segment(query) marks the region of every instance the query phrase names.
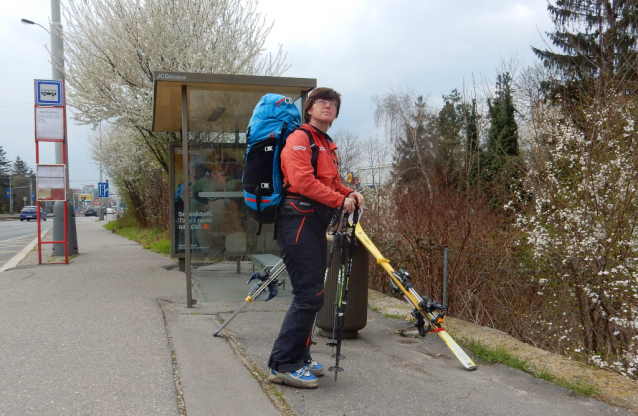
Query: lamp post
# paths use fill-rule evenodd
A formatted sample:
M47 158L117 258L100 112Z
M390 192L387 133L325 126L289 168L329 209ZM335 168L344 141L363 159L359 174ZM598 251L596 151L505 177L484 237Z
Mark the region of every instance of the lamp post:
M68 146L65 146L61 143L55 142L55 160L57 164L62 164L66 161L65 169L66 173L65 194L68 201L55 201L53 209L54 216L53 227L53 241L60 241L64 240L64 202L69 208L67 217L68 243L68 255L78 254L77 245L77 239L74 210L71 201L69 201L69 193ZM30 25L38 25L50 34L51 44L52 79L64 81L64 49L63 42L61 37L63 28L61 23L60 0L51 0L51 22L50 31L41 25L30 20L26 19L20 19L22 23ZM62 256L65 252L64 244L58 243L53 244L53 254ZM64 135L67 145L66 129Z
M36 25L42 28L48 33L50 34L50 31L48 30L43 26L35 22L25 19L21 19L21 21L23 24Z

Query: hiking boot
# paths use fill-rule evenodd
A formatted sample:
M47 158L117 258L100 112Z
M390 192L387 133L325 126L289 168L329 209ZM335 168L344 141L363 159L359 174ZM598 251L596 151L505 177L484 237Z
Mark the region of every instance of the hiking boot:
M313 358L310 360L312 360L308 365L307 363L308 370L310 373L317 377L319 377L324 376L325 372L324 367Z
M283 373L270 369L270 373L268 378L271 383L284 384L294 387L301 388L315 388L319 385L316 377L308 371L308 367L306 366L294 372L289 372Z

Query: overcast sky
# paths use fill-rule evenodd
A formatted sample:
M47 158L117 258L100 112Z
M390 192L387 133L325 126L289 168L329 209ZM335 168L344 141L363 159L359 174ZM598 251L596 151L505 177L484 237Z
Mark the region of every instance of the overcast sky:
M543 47L543 40L539 34L552 30L545 0L327 0L319 2L292 0L260 0L259 8L274 24L267 46L271 51L282 43L291 67L284 75L292 77L317 78L319 86L331 87L342 93L342 107L339 119L334 123L331 132L341 129L353 130L365 138L377 134L374 128L371 97L386 93L390 86L400 84L430 98L433 105L441 105L441 95L472 83L472 77L486 77L493 81L496 68L502 60L516 56L528 65L536 62L529 46ZM51 68L44 45L50 43L49 35L40 27L20 24L21 17L32 20L48 28L50 0L3 1L0 19L0 50L2 54L0 73L3 84L0 95L0 144L12 161L18 155L35 168L33 79L51 79ZM69 120L68 132L71 186L77 189L86 184L96 184L99 178L98 167L88 156L86 139L91 127L76 126ZM41 145L41 163L54 163L53 145Z

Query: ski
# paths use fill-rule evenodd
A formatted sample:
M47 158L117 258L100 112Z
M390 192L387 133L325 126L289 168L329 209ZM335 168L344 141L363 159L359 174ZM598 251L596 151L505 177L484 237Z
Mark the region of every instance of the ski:
M324 276L324 289L325 289L332 263L332 261L337 242L335 239L336 232L329 232L329 234L333 236L333 240L331 246L330 252L328 258L326 269ZM333 215L327 230L331 230L339 221L341 217L341 208L337 208ZM318 344L314 341L314 335L319 314L319 312L317 312L314 320L312 329L310 335L310 345L314 345Z
M389 260L385 259L363 230L360 224L355 224L355 234L357 238L375 258L377 262L390 275L390 287L392 292L396 294L400 293L414 308L412 314L415 318L415 323L420 335L424 337L427 333L436 332L467 370L475 370L476 366L471 359L447 332L442 325L445 312L444 306L432 301L426 297L422 297L418 294L409 281L411 277L408 273L403 270L396 271L390 264ZM438 309L439 313L435 314Z
M253 273L248 280L247 284L254 280L259 280L259 282L255 282L251 288L244 304L225 320L223 324L213 332L213 336L217 336L219 332L223 330L237 315L247 304L260 297L266 288L270 289L268 297L265 301L268 301L277 295L278 291L278 287L282 284L277 278L286 270L283 260L281 260L263 275L259 272Z
M335 313L333 325L333 340L327 344L333 347L335 362L334 366L329 367L329 371L334 371L335 375L335 383L339 372L344 372L343 368L339 366L340 360L345 358L341 353L341 347L343 335L343 329L345 318L345 311L348 300L348 296L349 280L351 275L354 252L356 248L356 239L354 235L355 228L358 223L359 213L359 209L355 207L351 225L348 219L348 212L344 213L343 224L334 236L333 243L331 250L331 258L333 249L337 248L341 250L341 259L337 282L337 287L335 293ZM349 257L346 263L346 256Z

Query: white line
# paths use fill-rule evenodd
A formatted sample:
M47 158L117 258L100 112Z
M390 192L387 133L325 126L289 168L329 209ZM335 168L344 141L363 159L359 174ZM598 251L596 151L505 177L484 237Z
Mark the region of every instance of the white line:
M0 268L0 273L1 273L10 268L16 267L20 261L26 257L38 244L38 238L36 238L24 248L21 252L17 254L7 262ZM50 230L51 229L41 232L41 239L43 239Z
M4 240L0 240L0 244L3 243L17 241L26 239L30 241L33 236L33 235L37 236L37 233L33 234L23 235L22 236L16 237L9 239Z

